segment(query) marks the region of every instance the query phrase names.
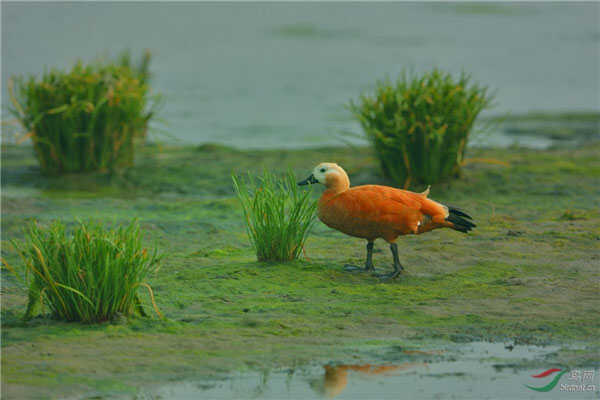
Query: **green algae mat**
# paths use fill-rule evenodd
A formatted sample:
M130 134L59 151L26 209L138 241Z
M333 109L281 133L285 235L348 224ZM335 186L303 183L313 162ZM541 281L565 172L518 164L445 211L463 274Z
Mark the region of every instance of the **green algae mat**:
M165 317L122 319L98 325L62 323L41 316L28 322L20 321L26 305L26 291L7 269L2 269L2 398L41 398L135 396L143 386L244 371L260 371L363 357L373 364L387 360L382 347L417 352L439 348L441 343L498 343L553 347L544 357L511 362L513 367L539 371L555 366L598 368L600 327L599 309L600 259L600 144L590 144L581 148L540 150L510 149L471 149L467 158L502 161L502 165L485 162L468 163L460 180L431 187L431 198L468 210L479 226L467 236L447 229L397 240L405 273L393 282L383 283L370 275L343 273L344 263L362 264L365 242L342 235L318 223L306 243L304 260L285 264L258 263L248 242L241 208L232 189L231 174L292 169L302 178L320 161L335 161L348 171L353 185L372 183L386 184L376 170L377 162L367 148L329 148L287 151L240 151L215 145L193 147L147 146L139 150L134 169L110 175L76 175L57 178L41 177L30 147L2 146L2 257L11 265L20 266L10 240L23 238L23 227L32 217L44 223L57 218L72 224L76 218L97 220L110 225L138 218L148 245L156 243L166 255L162 267L150 280L158 306ZM385 242L375 242L374 264L382 273L390 269L391 259ZM153 313L147 294L139 291L147 311ZM315 197L323 189L314 187Z

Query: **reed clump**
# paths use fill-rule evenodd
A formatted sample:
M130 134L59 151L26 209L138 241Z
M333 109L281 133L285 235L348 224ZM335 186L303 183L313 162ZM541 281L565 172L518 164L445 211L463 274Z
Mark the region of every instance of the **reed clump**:
M137 312L142 315L146 315L138 298L138 289L148 290L155 311L160 316L151 288L146 282L149 275L157 270L162 257L155 248L149 251L142 246L141 235L139 224L135 221L127 225L120 225L112 229L106 229L97 222L79 222L70 232L61 221L56 221L45 228L32 221L25 230L25 242L12 241L25 266L25 279L29 292L29 299L25 319L33 318L41 307L48 307L53 318L66 321L78 321L88 323L110 320L119 315L129 316Z
M10 78L9 91L12 105L8 108L25 131L24 138L30 138L42 172L49 175L77 172L96 171L111 171L118 168L131 166L134 160L134 139L145 137L148 125L160 103L158 95L151 95L149 67L151 55L146 51L137 63L133 62L129 52L124 52L115 62L96 61L85 65L79 60L69 72L53 69L39 77L33 76L25 77L21 76Z
M432 184L459 175L470 133L477 117L481 111L491 105L493 97L489 92L488 88L472 82L470 76L463 73L455 79L451 74L435 69L420 76L403 73L395 83L388 81L377 82L374 94L361 96L357 102L351 101L348 107L361 125L366 135L372 144L381 166L384 176L393 181L399 186L407 188L412 184Z
M310 190L299 190L294 174L290 172L280 178L269 172L265 171L262 176L254 177L249 174L246 180L233 176L234 187L243 209L247 225L248 236L259 261L285 262L298 259L302 253L308 234L315 221L316 201L312 199Z

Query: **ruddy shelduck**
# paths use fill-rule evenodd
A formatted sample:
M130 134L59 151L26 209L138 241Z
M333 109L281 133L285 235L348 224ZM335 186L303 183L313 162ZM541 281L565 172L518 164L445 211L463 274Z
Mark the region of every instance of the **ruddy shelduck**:
M345 269L351 271L375 271L372 260L374 242L378 237L388 242L393 256L393 272L378 276L385 279L396 278L404 268L399 261L396 240L401 235L425 233L438 228L449 228L466 233L476 226L469 215L459 209L447 206L428 198L429 188L424 192L418 193L380 185L369 185L350 187L350 182L345 170L335 163L321 163L315 167L311 175L297 185L321 183L327 187L318 201L318 217L324 224L345 234L367 240L367 257L365 267L361 269L347 264Z

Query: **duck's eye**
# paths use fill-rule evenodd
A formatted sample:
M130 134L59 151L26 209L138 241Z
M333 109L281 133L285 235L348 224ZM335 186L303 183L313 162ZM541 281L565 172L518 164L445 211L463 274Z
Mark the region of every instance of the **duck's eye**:
M320 171L322 173L323 173L327 170L325 168L321 168Z

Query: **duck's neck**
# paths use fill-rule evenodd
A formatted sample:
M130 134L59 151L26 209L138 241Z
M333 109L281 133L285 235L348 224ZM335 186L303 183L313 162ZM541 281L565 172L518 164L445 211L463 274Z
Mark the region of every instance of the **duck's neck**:
M323 194L324 195L331 196L339 194L348 190L350 186L349 179L345 173L344 175L338 175L330 178L329 175L326 179L326 189Z

